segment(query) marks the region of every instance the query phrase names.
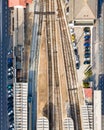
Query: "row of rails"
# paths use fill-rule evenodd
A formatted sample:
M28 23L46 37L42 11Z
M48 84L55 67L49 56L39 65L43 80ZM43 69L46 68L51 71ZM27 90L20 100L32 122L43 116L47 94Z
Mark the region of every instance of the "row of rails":
M29 123L28 128L29 130L34 128L34 126L36 130L36 124L33 123L36 122L37 115L36 110L37 112L37 108L36 106L34 110L34 106L38 105L37 104L36 100L36 96L34 95L35 89L37 85L37 80L38 70L39 54L40 41L41 35L40 37L42 30L43 13L44 9L43 4L44 6L43 2L44 4L43 0L37 0L37 3L35 1L34 14L34 22L33 20L34 26L37 28L33 29L33 34L32 38L33 37L31 46L30 63L29 69L30 69L29 71L31 70L32 67L33 73L35 70L35 74L34 72L33 74L29 72L29 86L28 92L29 90L28 97L29 101L28 108L28 119L29 117L28 125ZM40 4L37 4L38 2ZM31 120L29 119L32 118ZM32 110L32 114L31 112Z
M41 35L42 29L42 24L44 11L44 1L43 0L39 0L39 13L40 11L39 16L39 26L38 24L39 28L38 31L38 35Z
M82 129L81 125L80 110L79 102L78 97L77 82L76 77L75 68L72 55L71 50L70 42L69 39L67 31L66 23L65 22L64 15L62 10L62 6L60 0L57 0L58 12L59 22L61 37L62 45L63 55L64 59L65 67L67 82L68 91L69 99L70 104L71 116L74 122L74 126L75 130L80 130Z
M52 54L53 58L53 67L54 71L53 69L54 75L54 114L53 112L54 116L54 130L62 130L63 126L62 128L62 118L61 103L60 91L59 80L58 68L57 53L57 48L56 33L56 28L55 19L55 15L53 15L55 14L51 15L51 29L52 33L51 31L52 37L52 44L53 56ZM51 0L50 4L51 6L51 11L54 12L55 12L55 0Z
M43 19L44 6L42 5L44 5L44 1L43 0L39 0L39 13L40 11L39 16L38 29L37 36L38 34L37 43L36 49L36 53L35 56L36 54L35 58L35 62L36 70L38 71L38 66L39 54L39 50L41 38L42 27ZM38 73L39 72L37 72L37 73Z
M52 130L53 128L53 123L54 125L53 118L53 108L54 110L53 103L53 78L52 74L53 76L52 67L52 57L51 42L51 37L50 26L50 22L49 7L49 0L46 0L46 36L47 42L46 40L47 46L48 60L48 85L49 89L48 87L49 97L49 102L48 113L49 125L49 129Z

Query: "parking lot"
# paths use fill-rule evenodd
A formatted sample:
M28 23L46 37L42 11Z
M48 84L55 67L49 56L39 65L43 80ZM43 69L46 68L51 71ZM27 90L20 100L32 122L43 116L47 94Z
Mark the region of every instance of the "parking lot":
M14 107L13 98L13 78L14 74L13 59L13 52L12 48L8 50L7 63L7 80L8 78L6 89L7 87L7 96L8 94L7 101L7 109L8 115L9 125L9 129L7 130L14 130L14 109L13 105Z
M73 29L74 30L70 29L71 39L72 44L75 58L75 62L78 78L78 83L80 96L83 100L83 93L82 89L83 85L83 79L85 79L85 75L84 72L87 67L91 64L91 27L89 32L84 32L84 28L86 27L74 27L76 26L72 27ZM79 66L79 67L76 65L78 62ZM77 49L77 53L74 52L76 52L75 49ZM75 36L75 41L74 39ZM74 38L73 36L74 34Z

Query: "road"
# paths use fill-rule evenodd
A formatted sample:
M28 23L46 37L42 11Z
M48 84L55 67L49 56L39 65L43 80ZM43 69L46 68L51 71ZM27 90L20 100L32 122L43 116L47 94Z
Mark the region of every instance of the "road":
M6 61L7 63L7 50L9 46L9 42L7 41L9 41L8 30L8 23L9 25L8 18L8 13L7 0L0 0L0 130L8 130L8 126L9 126L8 122L7 107L7 92L6 88L7 84L7 73L6 71L7 65Z
M99 9L98 11L99 15L98 13L98 19L97 23L98 21L97 30L98 28L97 33L97 40L96 45L97 43L96 49L97 47L96 51L97 55L96 63L97 65L95 66L99 66L95 69L97 69L96 74L98 78L97 77L98 82L96 82L96 88L102 90L102 121L103 123L104 121L104 99L103 101L104 97L104 0L99 0L98 9ZM102 122L102 129L103 130L104 130L104 126Z
M103 2L102 3L101 18L99 20L99 42L100 40L99 49L99 64L100 68L99 73L99 81L98 88L102 90L102 121L103 123L104 121L104 0L102 0ZM102 122L102 129L103 130L104 130L104 126Z

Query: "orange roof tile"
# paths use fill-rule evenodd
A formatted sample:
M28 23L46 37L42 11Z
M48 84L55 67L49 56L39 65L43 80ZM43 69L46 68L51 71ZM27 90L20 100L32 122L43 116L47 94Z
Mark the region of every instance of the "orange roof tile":
M26 0L8 0L8 5L9 7L20 6L26 7Z
M26 3L32 3L32 0L26 0Z
M92 98L92 89L90 88L84 88L85 99L86 98Z

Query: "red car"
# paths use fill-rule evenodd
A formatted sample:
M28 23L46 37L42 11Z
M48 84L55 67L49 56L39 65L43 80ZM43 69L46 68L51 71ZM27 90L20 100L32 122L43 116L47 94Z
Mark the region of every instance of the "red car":
M90 43L90 40L86 40L84 41Z

